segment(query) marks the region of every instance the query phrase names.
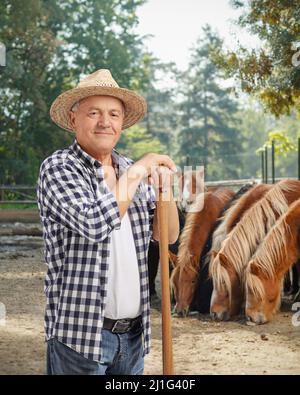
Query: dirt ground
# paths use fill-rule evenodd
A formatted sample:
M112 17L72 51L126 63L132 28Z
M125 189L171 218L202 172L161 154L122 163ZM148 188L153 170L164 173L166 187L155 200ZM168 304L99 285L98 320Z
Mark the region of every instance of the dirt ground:
M300 326L292 326L292 312L290 306L277 315L273 322L262 326L246 326L243 320L232 322L213 323L208 316L193 316L186 318L172 318L174 364L175 374L300 374ZM6 322L0 321L0 374L15 375L13 374L40 375L45 374L45 351L43 321L44 307L43 282L46 267L43 263L42 248L42 239L38 237L10 236L1 236L0 241L0 308L6 306ZM152 309L152 350L145 360L145 374L162 374L161 335L161 315L159 311Z

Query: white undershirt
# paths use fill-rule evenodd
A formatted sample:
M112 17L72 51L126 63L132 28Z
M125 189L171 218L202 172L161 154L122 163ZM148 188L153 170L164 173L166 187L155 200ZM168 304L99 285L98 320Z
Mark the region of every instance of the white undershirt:
M111 232L110 255L108 261L109 268L108 271L108 286L107 301L105 311L105 317L113 319L134 318L141 314L141 309L140 280L136 250L129 216L126 212L121 221L121 225L120 229L115 229Z

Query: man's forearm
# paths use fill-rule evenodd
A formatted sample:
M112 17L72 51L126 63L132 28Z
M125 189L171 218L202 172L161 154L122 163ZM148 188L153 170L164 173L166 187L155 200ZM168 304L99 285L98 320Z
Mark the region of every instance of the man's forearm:
M124 172L115 185L112 189L112 192L116 198L117 203L118 205L121 218L123 217L127 210L132 200L138 186L144 177L145 175L139 170L141 169L137 169L133 166L129 167L126 172Z

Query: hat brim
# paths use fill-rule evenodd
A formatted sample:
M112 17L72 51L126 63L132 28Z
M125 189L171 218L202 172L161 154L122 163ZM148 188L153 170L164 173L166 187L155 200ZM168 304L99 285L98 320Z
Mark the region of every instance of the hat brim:
M125 113L123 125L123 129L128 128L136 123L144 117L147 111L147 105L145 100L143 97L132 91L127 89L116 87L82 87L69 90L63 93L55 99L50 109L50 117L58 126L70 132L75 132L71 125L69 112L75 103L90 96L101 95L111 96L119 99L124 103Z

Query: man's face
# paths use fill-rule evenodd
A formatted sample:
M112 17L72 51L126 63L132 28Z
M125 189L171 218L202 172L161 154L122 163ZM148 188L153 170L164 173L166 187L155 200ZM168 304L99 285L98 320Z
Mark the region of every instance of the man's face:
M124 116L124 108L122 102L116 98L108 96L92 96L82 100L76 112L70 112L71 123L76 131L76 138L81 147L90 155L97 159L101 160L101 156L109 154L117 143L121 135Z

